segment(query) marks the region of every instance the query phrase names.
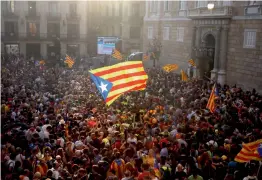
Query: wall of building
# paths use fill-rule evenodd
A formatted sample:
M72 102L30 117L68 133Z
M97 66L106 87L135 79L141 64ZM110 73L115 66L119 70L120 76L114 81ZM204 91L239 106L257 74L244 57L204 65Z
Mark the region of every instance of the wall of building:
M256 88L262 92L262 20L232 20L230 25L229 34L228 46L227 61L227 82L230 84L236 84L246 89ZM257 29L256 38L256 48L243 48L244 40L244 29Z

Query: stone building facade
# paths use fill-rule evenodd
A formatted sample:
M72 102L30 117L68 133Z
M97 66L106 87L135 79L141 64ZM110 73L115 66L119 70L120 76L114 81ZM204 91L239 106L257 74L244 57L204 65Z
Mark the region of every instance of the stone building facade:
M143 50L147 52L149 43L155 38L162 43L162 50L159 65L161 66L168 63L177 63L181 69L192 71L195 77L199 77L208 76L222 84L226 83L231 84L235 84L246 89L255 88L262 91L262 17L261 7L262 3L257 1L214 1L214 9L208 10L206 1L147 1L145 6ZM188 68L188 60L194 58L197 68Z
M140 51L142 50L142 40L143 28L144 6L145 2L141 1L89 1L88 11L90 14L88 17L89 27L93 28L95 24L97 28L95 33L100 36L115 36L119 37L122 41L122 51L125 53Z
M85 56L87 53L87 13L86 9L87 3L86 1L76 1L78 2L69 1L19 1L10 0L12 1L1 1L1 13L2 17L1 26L1 38L2 52L10 53L10 51L17 51L25 56L33 56L37 58L45 58L55 56L58 54L65 55L66 53L75 56ZM58 49L57 46L61 46Z
M33 56L45 58L55 54L65 55L66 53L75 56L85 56L89 55L96 56L97 40L97 36L116 36L122 39L122 48L124 52L129 53L135 51L141 51L142 47L142 40L144 9L145 2L131 1L44 1L11 1L1 1L1 12L2 16L1 27L2 52L16 51L26 56ZM60 48L54 48L59 45ZM60 52L55 52L59 49Z

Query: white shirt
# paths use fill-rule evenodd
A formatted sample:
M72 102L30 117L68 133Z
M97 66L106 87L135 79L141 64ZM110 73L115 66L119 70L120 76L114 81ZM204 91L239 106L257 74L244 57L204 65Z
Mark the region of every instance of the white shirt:
M20 161L22 167L23 161L24 159L25 161L25 156L21 155L23 154L19 154L15 157L15 161Z
M137 140L134 136L134 138L130 138L130 136L127 140L128 143L135 142L133 143L137 144Z

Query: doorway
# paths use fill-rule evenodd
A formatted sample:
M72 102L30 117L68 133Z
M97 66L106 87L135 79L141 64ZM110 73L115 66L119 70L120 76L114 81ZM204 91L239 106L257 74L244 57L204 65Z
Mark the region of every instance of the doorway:
M41 58L40 48L40 44L38 43L29 43L27 44L26 45L26 53L27 57L34 57L34 59L38 59Z
M200 77L206 77L210 78L211 76L211 71L212 71L214 67L214 63L215 45L215 37L211 34L207 34L204 38L202 52L202 57L200 63Z

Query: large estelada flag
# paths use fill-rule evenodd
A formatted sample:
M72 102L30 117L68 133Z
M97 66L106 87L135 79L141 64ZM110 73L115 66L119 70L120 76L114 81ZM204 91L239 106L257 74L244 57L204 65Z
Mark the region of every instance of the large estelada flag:
M245 144L242 144L242 148L240 152L237 155L234 160L241 163L248 162L251 160L254 160L261 161L262 159L258 152L258 148L262 142L262 139L261 139L257 140L257 141Z
M91 77L106 103L108 105L112 104L119 96L127 92L140 90L144 90L146 88L146 84L148 77L144 69L143 65L141 61L128 61L105 67L96 69L89 71Z
M169 73L170 72L178 69L178 65L176 64L168 64L164 66L163 65L162 69L167 72Z
M214 85L211 92L208 102L206 108L210 110L210 112L214 113L215 111L216 106L215 101L215 100L218 96L218 92L216 86L216 84L214 84Z

